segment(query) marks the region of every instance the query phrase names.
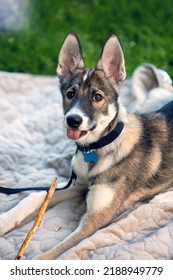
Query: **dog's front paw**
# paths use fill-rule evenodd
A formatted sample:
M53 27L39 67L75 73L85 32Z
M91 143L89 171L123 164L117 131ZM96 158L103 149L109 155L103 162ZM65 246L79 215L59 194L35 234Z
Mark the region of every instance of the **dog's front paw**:
M7 219L6 218L3 213L0 217L0 236L2 236L11 230L11 221L10 221Z
M48 254L44 253L39 255L38 255L33 258L32 260L47 260L47 256L46 255Z
M57 258L60 254L60 251L59 253L58 248L59 248L61 247L57 245L57 246L54 247L50 249L44 253L36 256L36 257L33 258L33 260L53 260Z

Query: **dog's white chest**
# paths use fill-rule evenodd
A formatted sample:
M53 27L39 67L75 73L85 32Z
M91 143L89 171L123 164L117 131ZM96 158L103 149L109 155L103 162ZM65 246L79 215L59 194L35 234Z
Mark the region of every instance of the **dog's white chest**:
M89 167L88 163L85 162L84 159L82 152L78 152L73 158L72 161L72 165L73 169L75 172L77 176L78 177L84 180L84 181L88 179Z

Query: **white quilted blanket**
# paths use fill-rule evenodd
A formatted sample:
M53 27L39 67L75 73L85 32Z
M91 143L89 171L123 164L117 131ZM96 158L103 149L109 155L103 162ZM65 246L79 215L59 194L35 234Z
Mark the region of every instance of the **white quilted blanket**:
M44 186L50 186L53 177L57 176L59 181L63 181L68 179L70 175L70 160L75 148L74 144L66 138L65 131L63 127L63 118L61 101L61 97L58 88L58 82L57 78L51 77L45 77L23 74L15 74L0 72L0 185L8 188L19 187ZM89 238L85 239L74 248L63 254L59 259L158 259L173 259L173 191L169 190L168 192L158 195L148 202L138 204L124 213L105 228L98 231ZM85 209L85 202L79 198L62 202L47 210L44 216L41 224L26 250L24 255L24 259L30 259L39 254L46 251L54 245L62 240L76 228L78 221ZM0 259L13 259L20 247L26 235L33 223L35 215L31 215L22 225L16 225L15 229L0 237ZM27 193L8 196L0 193L0 214L1 214L11 209L29 194ZM130 98L127 90L130 86L129 81L124 87L124 98ZM173 99L173 95L170 91L165 96L165 100L169 99ZM0 215L0 234L3 234L2 224ZM129 106L134 104L134 96Z

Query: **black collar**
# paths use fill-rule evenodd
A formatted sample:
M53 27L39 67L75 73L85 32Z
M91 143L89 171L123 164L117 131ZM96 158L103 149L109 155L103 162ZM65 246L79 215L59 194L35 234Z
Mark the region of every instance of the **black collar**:
M76 143L78 150L86 152L89 151L101 148L109 144L115 140L120 134L122 131L124 127L124 123L123 122L119 122L115 128L105 136L104 136L101 138L96 142L86 145L81 145L77 143Z

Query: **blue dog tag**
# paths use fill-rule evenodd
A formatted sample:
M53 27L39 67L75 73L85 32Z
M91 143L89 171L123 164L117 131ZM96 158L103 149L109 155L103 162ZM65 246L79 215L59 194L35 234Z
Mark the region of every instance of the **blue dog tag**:
M97 153L94 151L83 152L85 151L81 152L83 153L85 163L86 162L91 162L96 163L98 160Z

